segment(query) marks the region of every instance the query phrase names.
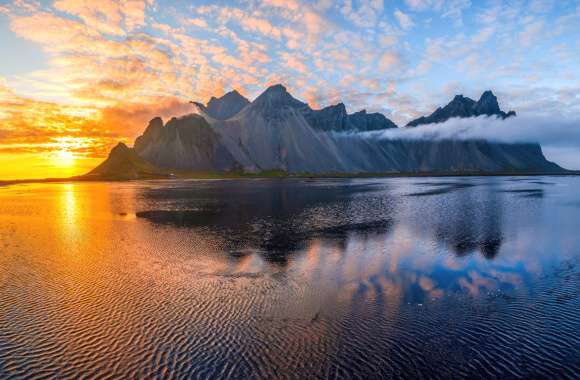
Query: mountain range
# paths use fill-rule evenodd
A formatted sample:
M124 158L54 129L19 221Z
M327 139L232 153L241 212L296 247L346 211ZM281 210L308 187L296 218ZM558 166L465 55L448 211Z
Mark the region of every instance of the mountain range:
M152 119L142 135L137 138L133 148L116 146L105 162L88 174L89 177L119 177L122 170L128 173L125 177L140 178L156 176L160 173L187 172L234 172L257 173L274 169L292 174L369 173L443 173L560 172L565 170L545 158L539 145L528 143L500 143L483 140L435 140L385 139L377 137L376 131L397 128L397 125L380 113L368 113L364 110L349 115L343 103L316 110L291 95L283 85L273 85L251 102L236 91L232 91L219 98L212 97L207 104L192 102L196 113L170 119L165 125L159 117ZM477 102L459 94L447 105L426 116L409 122L406 127L418 127L426 124L439 123L454 117L495 116L500 118L515 117L514 110L506 113L500 109L497 99L491 91L485 91Z
M515 111L510 111L506 113L500 109L497 98L492 92L488 90L483 93L477 102L472 99L461 95L456 95L452 101L443 108L439 107L429 116L423 116L408 123L406 127L413 127L425 124L440 123L452 118L457 117L461 118L483 116L481 115L492 116L496 116L504 119L509 117L516 116Z

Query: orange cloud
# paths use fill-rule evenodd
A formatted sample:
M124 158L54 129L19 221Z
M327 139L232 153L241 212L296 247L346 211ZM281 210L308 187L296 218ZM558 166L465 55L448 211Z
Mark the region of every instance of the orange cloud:
M292 69L301 73L304 74L308 71L305 65L302 61L302 60L297 57L294 55L287 53L281 53L280 56L286 67Z
M299 1L295 0L263 0L263 4L268 6L284 8L289 9L294 11L299 9L301 5Z
M400 64L400 60L398 56L394 53L390 52L386 52L380 57L378 65L380 71L385 71L391 68Z
M200 18L192 18L188 20L189 25L190 24L201 28L207 28L208 26L208 24L204 19Z
M109 0L101 0L97 1L89 0L56 0L53 5L56 9L76 16L83 20L86 25L100 32L113 35L125 35L126 31L130 31L145 24L145 13L146 1L142 0L123 0L119 1Z
M34 100L19 96L3 85L0 89L0 139L1 143L0 150L5 153L32 153L62 150L63 142L70 141L70 151L78 156L97 157L105 157L110 147L120 140L130 141L142 132L150 119L156 116L168 117L191 112L191 107L186 100L180 100L176 98L154 98L147 104L124 104L98 109L93 107L65 105Z

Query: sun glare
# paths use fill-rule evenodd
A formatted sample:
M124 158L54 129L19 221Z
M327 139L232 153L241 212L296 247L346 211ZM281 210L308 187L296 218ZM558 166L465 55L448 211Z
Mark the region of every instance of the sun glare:
M60 163L64 165L69 166L74 163L74 161L76 157L74 153L70 151L66 150L61 150L56 152L55 157L59 162Z
M71 167L75 165L75 162L78 157L75 151L82 147L83 143L79 139L71 138L57 138L57 143L53 152L53 162L55 166L66 167Z

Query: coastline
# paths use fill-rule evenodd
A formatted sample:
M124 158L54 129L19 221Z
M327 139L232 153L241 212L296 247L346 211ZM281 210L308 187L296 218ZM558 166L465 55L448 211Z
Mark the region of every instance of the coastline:
M567 170L563 172L524 172L520 171L514 172L401 172L373 173L301 173L291 174L280 171L271 171L256 173L222 173L218 172L196 173L181 173L173 176L169 175L165 176L146 176L138 178L127 178L78 176L63 178L26 179L0 180L0 187L19 184L40 183L60 183L83 182L126 182L148 180L148 181L163 180L181 180L238 179L345 179L368 178L410 178L415 177L419 178L438 177L515 177L538 176L580 176L580 171L574 170Z

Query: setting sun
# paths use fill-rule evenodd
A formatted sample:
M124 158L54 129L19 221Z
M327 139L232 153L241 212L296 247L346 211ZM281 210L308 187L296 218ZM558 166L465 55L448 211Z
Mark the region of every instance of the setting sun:
M54 153L55 161L64 166L70 166L74 165L75 160L77 157L74 152L83 146L84 139L77 139L65 137L65 138L56 138L56 149Z

